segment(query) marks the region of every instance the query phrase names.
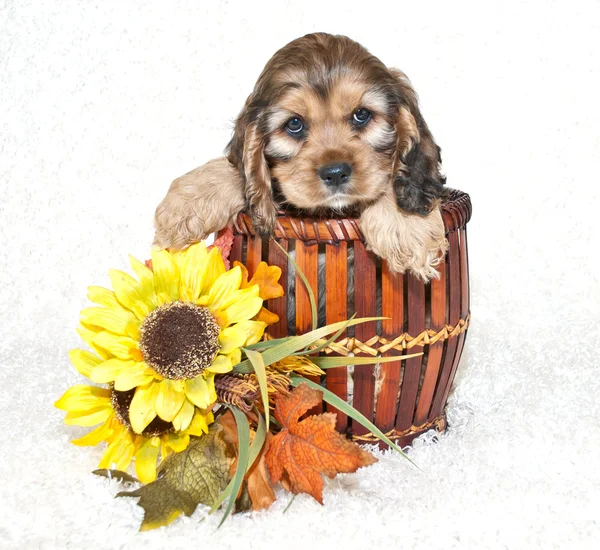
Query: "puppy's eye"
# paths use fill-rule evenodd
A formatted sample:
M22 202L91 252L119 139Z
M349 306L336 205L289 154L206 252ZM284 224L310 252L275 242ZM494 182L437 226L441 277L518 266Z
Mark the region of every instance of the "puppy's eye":
M298 117L294 117L289 120L285 125L285 130L292 135L296 136L300 134L304 129L304 124L302 120Z
M372 113L368 110L363 108L359 108L354 112L352 121L355 126L363 126L368 123L372 116Z

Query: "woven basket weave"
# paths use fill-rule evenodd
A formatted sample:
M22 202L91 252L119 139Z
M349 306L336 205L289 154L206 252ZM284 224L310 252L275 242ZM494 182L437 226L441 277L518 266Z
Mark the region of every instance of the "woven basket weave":
M280 215L274 236L284 249L295 252L296 260L317 295L321 293L320 317L331 323L346 319L355 313L359 317L384 316L389 320L358 325L323 352L331 355L392 356L424 351L424 356L403 361L354 367L353 375L346 367L329 369L325 378L326 387L353 405L393 440L402 445L408 444L418 435L432 428L442 431L446 428L445 406L462 352L470 317L468 260L466 225L472 215L469 195L453 190L441 210L450 247L444 261L439 267L441 278L426 284L411 275L393 275L385 263L366 250L356 219L297 218ZM282 282L295 275L284 254L269 241L256 236L249 217L242 213L235 222L233 230L235 238L230 259L245 262L251 275L261 260L282 267ZM288 335L288 312L294 312L296 333L311 330L311 310L307 292L301 280L296 276L295 292L270 302L268 308L279 315L280 321L268 330L273 337ZM337 429L361 442L377 441L372 434L337 410ZM325 259L325 275L319 278L319 255ZM348 289L353 280L354 295L348 300ZM352 248L354 261L348 261Z

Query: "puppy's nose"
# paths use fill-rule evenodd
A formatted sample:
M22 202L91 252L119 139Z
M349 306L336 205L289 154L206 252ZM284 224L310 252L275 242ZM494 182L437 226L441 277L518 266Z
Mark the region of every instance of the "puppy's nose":
M319 177L327 186L336 187L348 182L349 179L352 173L352 167L347 163L338 163L322 166L318 171Z

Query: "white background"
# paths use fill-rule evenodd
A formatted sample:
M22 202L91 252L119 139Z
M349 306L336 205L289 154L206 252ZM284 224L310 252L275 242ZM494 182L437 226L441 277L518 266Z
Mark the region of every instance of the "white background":
M513 548L588 547L600 538L599 509L600 280L598 274L598 162L600 158L599 56L600 6L596 1L430 2L57 2L0 1L0 428L2 435L0 546L25 548L150 546L183 545L192 538L212 547L290 545L304 537L306 545L357 548L375 544L429 548ZM67 440L77 432L64 427L52 403L77 377L68 364L66 351L79 345L74 329L89 284L108 284L108 267L126 268L127 252L145 258L152 239L152 213L174 178L221 153L230 136L231 124L268 58L289 40L313 31L348 34L384 61L407 72L420 96L423 113L441 147L449 186L469 192L475 209L469 229L473 322L449 411L452 428L436 445L420 444L412 455L424 471L418 472L386 453L377 466L327 484L324 508L301 496L284 516L285 495L269 513L235 518L217 533L213 519L199 525L201 511L158 533L135 535L140 513L132 501L112 500L117 488L87 475L99 459L99 450L71 447Z

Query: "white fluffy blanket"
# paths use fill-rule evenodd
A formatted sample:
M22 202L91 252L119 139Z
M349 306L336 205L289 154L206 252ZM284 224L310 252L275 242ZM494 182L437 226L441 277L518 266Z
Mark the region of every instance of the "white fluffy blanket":
M0 375L0 547L11 548L425 548L585 548L600 540L600 370L600 281L595 263L598 255L599 78L598 43L600 12L597 2L389 2L341 8L322 2L105 2L4 1L0 3ZM285 495L267 512L235 516L217 531L218 516L200 523L203 510L155 532L137 534L141 511L132 499L114 499L117 484L91 476L101 450L70 446L69 439L80 432L62 425L62 414L51 405L78 377L68 363L67 350L80 345L75 330L87 284L108 284L108 267L126 268L127 252L145 258L151 244L153 211L173 178L220 153L229 137L228 121L236 115L267 58L290 39L316 29L353 35L387 63L403 67L421 93L424 114L442 147L449 184L471 193L475 211L469 229L472 282L472 325L448 410L450 430L435 442L425 436L410 453L422 472L390 453L379 454L379 464L327 483L324 507L301 495L284 515Z

